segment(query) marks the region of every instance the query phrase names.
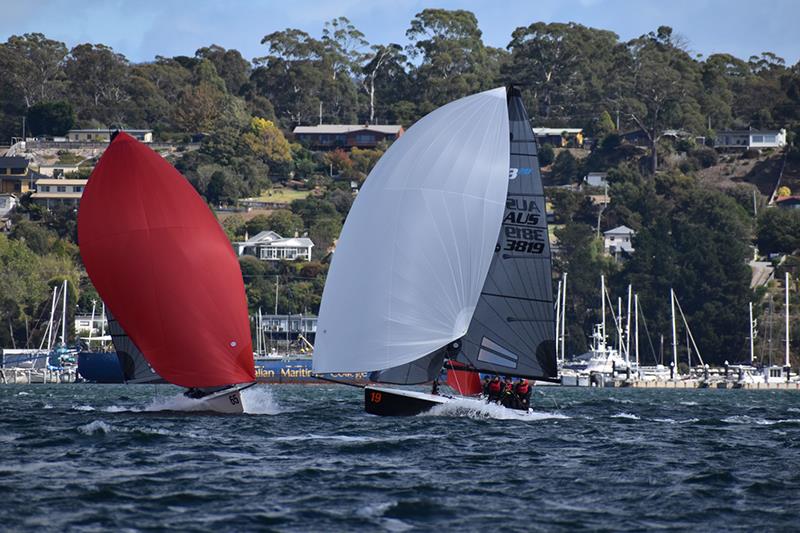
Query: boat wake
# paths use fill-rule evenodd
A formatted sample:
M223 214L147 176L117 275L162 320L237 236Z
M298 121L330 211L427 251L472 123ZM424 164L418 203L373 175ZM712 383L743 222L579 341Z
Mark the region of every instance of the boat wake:
M142 407L136 406L123 406L113 405L102 409L103 412L112 413L129 413L178 412L210 412L207 404L202 400L189 398L180 393L169 396L160 396L152 399L149 403ZM274 415L279 414L281 410L270 389L262 386L255 386L241 392L242 401L245 414L254 415ZM87 411L96 410L90 406L73 406L73 409Z
M510 409L494 403L487 403L481 400L465 398L456 398L449 402L435 406L431 410L421 414L420 416L431 416L466 417L476 419L487 419L533 421L553 419L568 419L572 417L558 413L531 411L527 412Z

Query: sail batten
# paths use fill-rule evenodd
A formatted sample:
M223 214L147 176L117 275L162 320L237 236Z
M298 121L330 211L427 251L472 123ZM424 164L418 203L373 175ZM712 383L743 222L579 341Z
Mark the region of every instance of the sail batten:
M486 277L504 209L508 181L509 141L505 88L501 88L460 99L425 116L390 147L368 177L351 210L336 249L323 296L315 344L314 368L316 372L381 371L423 359L419 366L427 370L441 348L466 333Z

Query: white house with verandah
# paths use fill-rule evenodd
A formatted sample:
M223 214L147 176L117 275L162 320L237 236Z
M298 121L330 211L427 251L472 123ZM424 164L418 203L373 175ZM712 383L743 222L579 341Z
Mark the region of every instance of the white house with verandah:
M294 260L311 261L311 255L314 244L308 237L293 237L285 238L273 231L263 231L243 242L236 243L238 256L250 255L262 260L272 261L283 260Z
M632 244L632 239L635 235L635 230L623 225L604 232L604 248L606 253L617 259L624 255L628 255L634 253L634 248Z
M746 149L753 148L757 149L766 148L779 148L786 145L786 129L778 130L733 130L719 131L715 138L715 148L731 148Z

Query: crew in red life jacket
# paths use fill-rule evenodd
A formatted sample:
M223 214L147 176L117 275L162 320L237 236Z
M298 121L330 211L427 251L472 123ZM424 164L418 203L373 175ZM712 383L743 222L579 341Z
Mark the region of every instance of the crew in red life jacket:
M523 378L519 381L517 383L515 387L515 393L517 404L517 408L527 410L530 406L531 391L531 387L527 380Z
M492 379L488 386L488 400L491 402L498 402L500 399L502 394L503 388L499 378L496 374Z

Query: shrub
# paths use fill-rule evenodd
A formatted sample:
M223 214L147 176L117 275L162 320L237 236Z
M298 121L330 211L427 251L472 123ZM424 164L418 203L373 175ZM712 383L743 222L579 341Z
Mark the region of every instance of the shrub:
M694 159L700 168L707 168L716 165L719 159L715 149L707 147L701 146L694 149L690 152L690 157Z
M549 165L553 162L554 158L554 150L552 145L548 143L544 143L540 148L538 153L539 157L539 162L541 166L545 166Z
M754 159L758 157L759 155L759 150L752 148L747 148L742 154L741 158L744 159Z

